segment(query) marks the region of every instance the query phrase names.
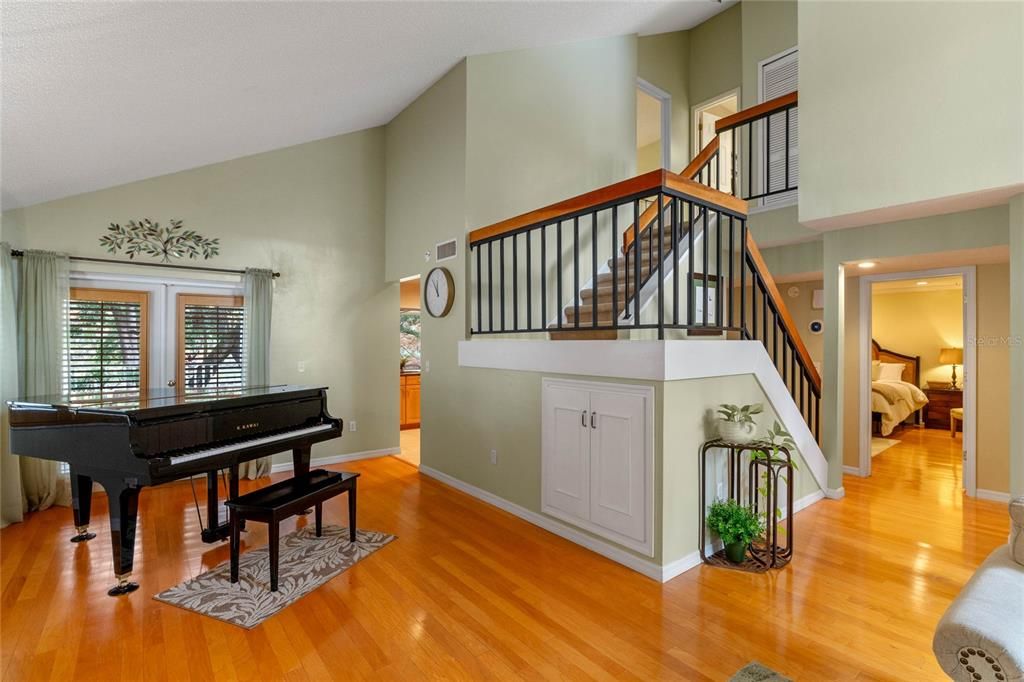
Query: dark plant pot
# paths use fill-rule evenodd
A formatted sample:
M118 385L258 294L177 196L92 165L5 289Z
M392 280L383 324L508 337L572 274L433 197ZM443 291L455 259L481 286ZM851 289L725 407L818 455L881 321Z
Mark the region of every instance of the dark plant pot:
M731 543L725 545L725 553L728 560L733 563L740 564L745 560L748 543L738 541Z

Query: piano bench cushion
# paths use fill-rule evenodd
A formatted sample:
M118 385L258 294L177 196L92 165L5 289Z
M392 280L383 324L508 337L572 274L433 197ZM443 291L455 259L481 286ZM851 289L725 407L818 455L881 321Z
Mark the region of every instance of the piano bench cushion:
M334 472L321 469L316 469L305 475L300 475L267 486L225 502L228 508L238 513L241 517L257 519L273 515L280 519L296 513L354 487L359 474L347 472Z

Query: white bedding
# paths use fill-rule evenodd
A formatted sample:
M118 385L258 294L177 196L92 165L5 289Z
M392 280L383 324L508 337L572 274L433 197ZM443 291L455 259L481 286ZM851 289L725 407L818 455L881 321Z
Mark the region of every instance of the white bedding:
M871 411L881 413L881 435L886 436L892 433L896 426L916 411L928 403L928 399L920 388L911 383L900 381L872 381Z

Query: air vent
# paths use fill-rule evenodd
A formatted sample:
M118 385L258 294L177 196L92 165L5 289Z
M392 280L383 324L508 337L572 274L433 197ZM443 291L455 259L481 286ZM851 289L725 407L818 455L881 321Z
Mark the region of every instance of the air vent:
M435 252L437 262L445 261L456 257L457 253L457 240L454 239L438 244L437 243Z

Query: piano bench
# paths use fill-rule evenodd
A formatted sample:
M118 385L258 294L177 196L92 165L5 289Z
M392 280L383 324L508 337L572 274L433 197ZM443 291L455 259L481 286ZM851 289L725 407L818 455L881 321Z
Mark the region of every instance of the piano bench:
M343 492L348 492L350 542L356 542L356 484L359 473L335 472L319 469L265 487L225 502L230 512L231 544L231 583L238 583L241 524L244 520L268 523L271 592L278 589L279 523L311 507L315 507L315 528L317 537L322 536L322 508L323 502Z

